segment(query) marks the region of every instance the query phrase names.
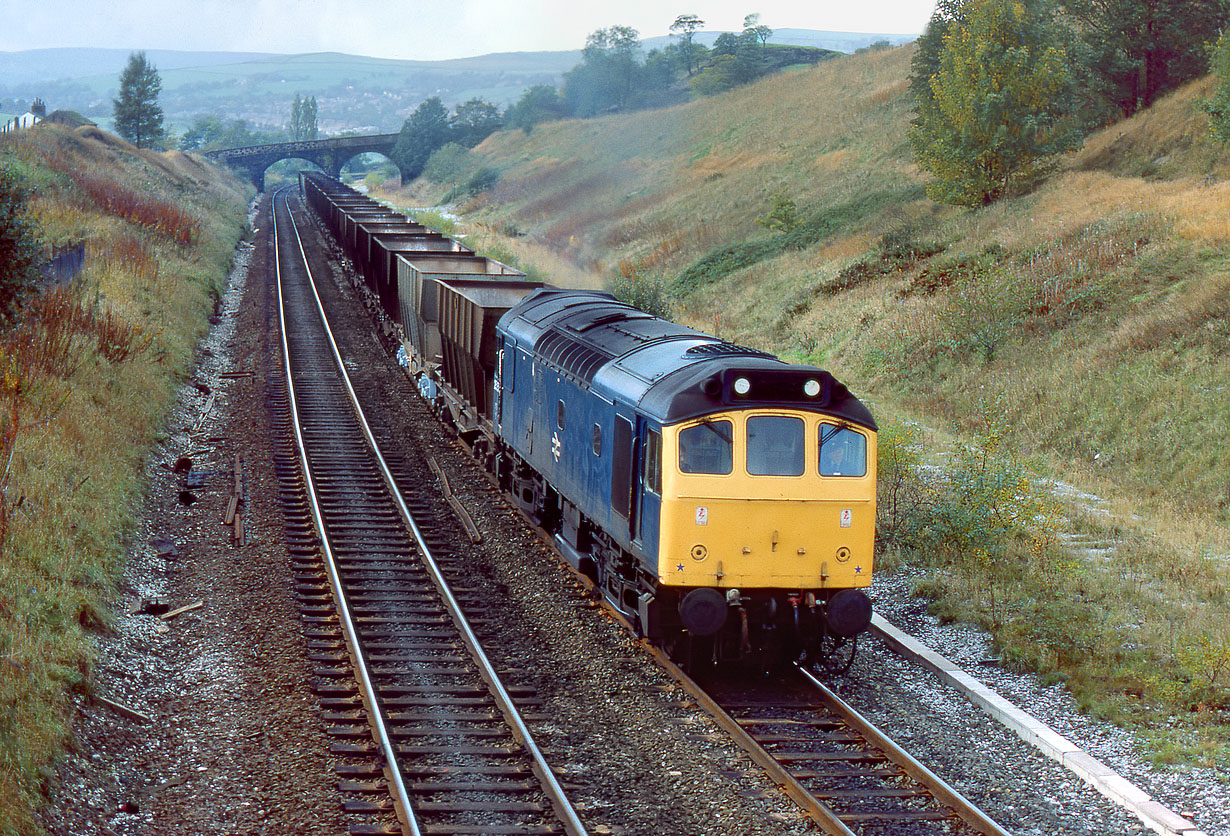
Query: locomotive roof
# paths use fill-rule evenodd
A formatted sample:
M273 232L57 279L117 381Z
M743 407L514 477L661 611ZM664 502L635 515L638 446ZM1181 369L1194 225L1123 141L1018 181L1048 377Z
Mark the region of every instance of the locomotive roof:
M646 414L664 423L674 423L728 408L743 406L786 406L821 411L875 430L875 421L862 403L826 371L813 366L791 365L761 351L740 347L695 330L653 316L601 292L544 288L530 295L501 318L499 326L521 343L532 345L535 354L571 378L607 398L632 401ZM745 395L737 394L732 386L738 377L747 377L753 388ZM804 395L804 384L811 379L821 385L816 396Z

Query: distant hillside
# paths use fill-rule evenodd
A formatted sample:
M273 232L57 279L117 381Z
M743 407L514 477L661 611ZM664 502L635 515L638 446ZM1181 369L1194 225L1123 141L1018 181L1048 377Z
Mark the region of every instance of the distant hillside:
M917 39L917 34L887 34L836 32L829 31L785 28L774 30L771 40L773 44L796 46L808 46L849 53L877 42L886 41L893 45L901 45ZM717 31L698 31L695 35L695 42L711 47L721 33ZM667 44L678 41L675 37L663 36L644 40L645 49L662 48Z
M48 48L11 52L0 52L0 78L3 82L2 91L59 80L73 79L98 75L119 75L133 50L96 48ZM270 57L269 53L214 52L162 50L145 50L147 58L161 70L230 64ZM40 95L36 90L26 96Z
M328 134L349 130L379 132L396 131L419 102L438 94L448 107L477 96L502 106L512 103L532 84L561 84L563 74L580 62L580 49L571 51L498 53L443 61L406 61L330 53L292 55L147 50L147 56L160 72L163 83L161 102L171 131L182 132L196 116L210 114L243 119L256 127L282 126L287 120L295 93L317 96L321 129ZM107 125L129 50L65 48L0 53L0 111L22 112L32 98L41 97L51 109L72 109ZM896 43L913 36L837 33L783 28L774 34L773 43L850 51L880 40ZM666 45L670 37L646 39L645 50ZM712 43L719 32L698 33L699 41Z

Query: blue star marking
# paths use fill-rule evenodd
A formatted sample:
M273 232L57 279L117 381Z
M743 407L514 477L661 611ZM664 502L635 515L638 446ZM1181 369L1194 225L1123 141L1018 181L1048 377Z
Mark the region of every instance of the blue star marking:
M681 572L683 571L685 567L682 563L681 563L677 565L677 570Z
M860 566L856 566L855 569L855 573L857 574L861 574L862 567Z

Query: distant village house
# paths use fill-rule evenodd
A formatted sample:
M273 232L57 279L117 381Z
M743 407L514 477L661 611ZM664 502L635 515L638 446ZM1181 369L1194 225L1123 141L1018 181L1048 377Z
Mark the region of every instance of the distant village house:
M29 111L10 120L0 127L0 133L7 133L31 127L44 119L46 115L46 104L40 99L36 98L30 107Z

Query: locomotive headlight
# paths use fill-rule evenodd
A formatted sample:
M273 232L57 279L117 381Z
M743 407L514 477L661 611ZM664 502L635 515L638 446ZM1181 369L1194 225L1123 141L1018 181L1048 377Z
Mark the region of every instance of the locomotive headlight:
M814 398L820 394L821 390L821 385L819 381L815 379L808 379L805 383L803 389L806 396Z
M745 377L739 377L734 380L733 385L733 389L735 393L741 396L745 396L749 393L751 386L750 380Z

